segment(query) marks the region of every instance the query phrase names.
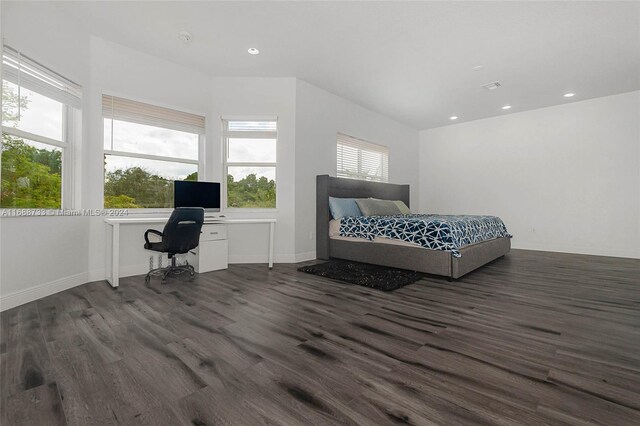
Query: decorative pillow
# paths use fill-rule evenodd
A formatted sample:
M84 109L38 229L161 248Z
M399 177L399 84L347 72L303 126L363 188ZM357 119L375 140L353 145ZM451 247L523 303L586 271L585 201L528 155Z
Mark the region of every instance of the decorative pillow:
M329 197L329 205L330 211L334 219L340 219L347 216L363 216L354 198L341 198Z
M366 199L357 199L356 202L363 216L399 215L401 212L397 205L393 201L389 200L383 200L371 198Z
M402 215L403 214L411 214L411 212L409 208L403 201L399 200L395 200L393 201L399 209Z

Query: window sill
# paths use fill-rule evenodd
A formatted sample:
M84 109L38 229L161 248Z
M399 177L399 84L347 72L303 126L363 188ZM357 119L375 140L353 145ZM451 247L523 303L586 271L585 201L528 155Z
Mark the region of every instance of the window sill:
M242 214L246 214L257 213L261 214L266 213L278 213L278 208L227 208L220 211L221 214L236 214L234 213Z
M165 215L169 216L174 209L172 208L133 208L129 209L123 208L117 208L115 209L104 209L106 210L127 211L129 216L135 215L140 216L156 216L161 215L159 216Z

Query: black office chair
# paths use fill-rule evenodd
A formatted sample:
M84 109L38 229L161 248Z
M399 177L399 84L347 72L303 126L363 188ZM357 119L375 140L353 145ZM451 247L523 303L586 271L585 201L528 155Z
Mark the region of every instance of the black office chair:
M153 269L149 271L145 278L145 284L149 284L152 275L161 275L163 285L168 275L178 275L189 271L192 280L195 275L195 270L192 266L188 264L177 266L175 254L184 254L197 247L199 243L200 234L204 219L204 209L195 207L185 207L174 209L162 232L152 229L148 229L144 235L145 241L144 248L150 250L165 253L167 253L172 265L165 267ZM148 235L153 234L161 237L161 242L150 242Z

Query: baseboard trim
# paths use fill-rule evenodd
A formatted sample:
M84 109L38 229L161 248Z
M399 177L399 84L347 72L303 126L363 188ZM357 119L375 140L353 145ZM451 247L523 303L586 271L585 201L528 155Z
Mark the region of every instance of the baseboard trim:
M256 263L267 263L268 259L267 256L261 255L229 255L228 259L228 263L231 264Z
M295 254L285 254L281 255L274 255L274 263L296 263L296 261Z
M149 263L145 264L131 265L124 266L120 268L120 278L122 278L139 275L143 275L148 273L149 269ZM169 262L164 262L162 266L168 266Z
M120 267L119 276L121 278L133 276L146 274L149 270L149 263L144 264L128 265ZM97 281L106 279L106 274L104 270L94 270L89 273L90 282L93 281ZM167 266L168 262L164 261L163 266Z
M27 289L17 291L0 297L0 311L4 311L48 296L89 282L89 274L86 272L62 278L46 283L34 286Z
M268 255L229 255L228 260L228 264L258 263L268 263ZM295 255L274 255L274 263L296 263Z
M309 252L297 253L295 256L295 263L303 262L313 260L317 259L316 258L316 251L311 251Z
M566 246L556 246L552 247L544 244L521 242L512 242L512 249L517 249L538 251L563 253L572 254L577 254L594 256L607 257L627 258L634 259L640 259L640 252L635 255L630 253L626 250L606 249L601 251L590 249L585 249L580 247Z
M105 280L106 278L105 270L103 269L96 269L98 270L93 270L89 271L88 276L88 282L91 282Z

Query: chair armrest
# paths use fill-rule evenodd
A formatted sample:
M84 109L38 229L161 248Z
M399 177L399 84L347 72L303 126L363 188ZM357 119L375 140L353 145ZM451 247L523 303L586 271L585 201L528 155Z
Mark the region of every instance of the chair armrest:
M163 233L159 231L153 229L149 229L145 232L144 237L147 246L150 242L148 236L150 233L158 236L162 238L163 237Z

